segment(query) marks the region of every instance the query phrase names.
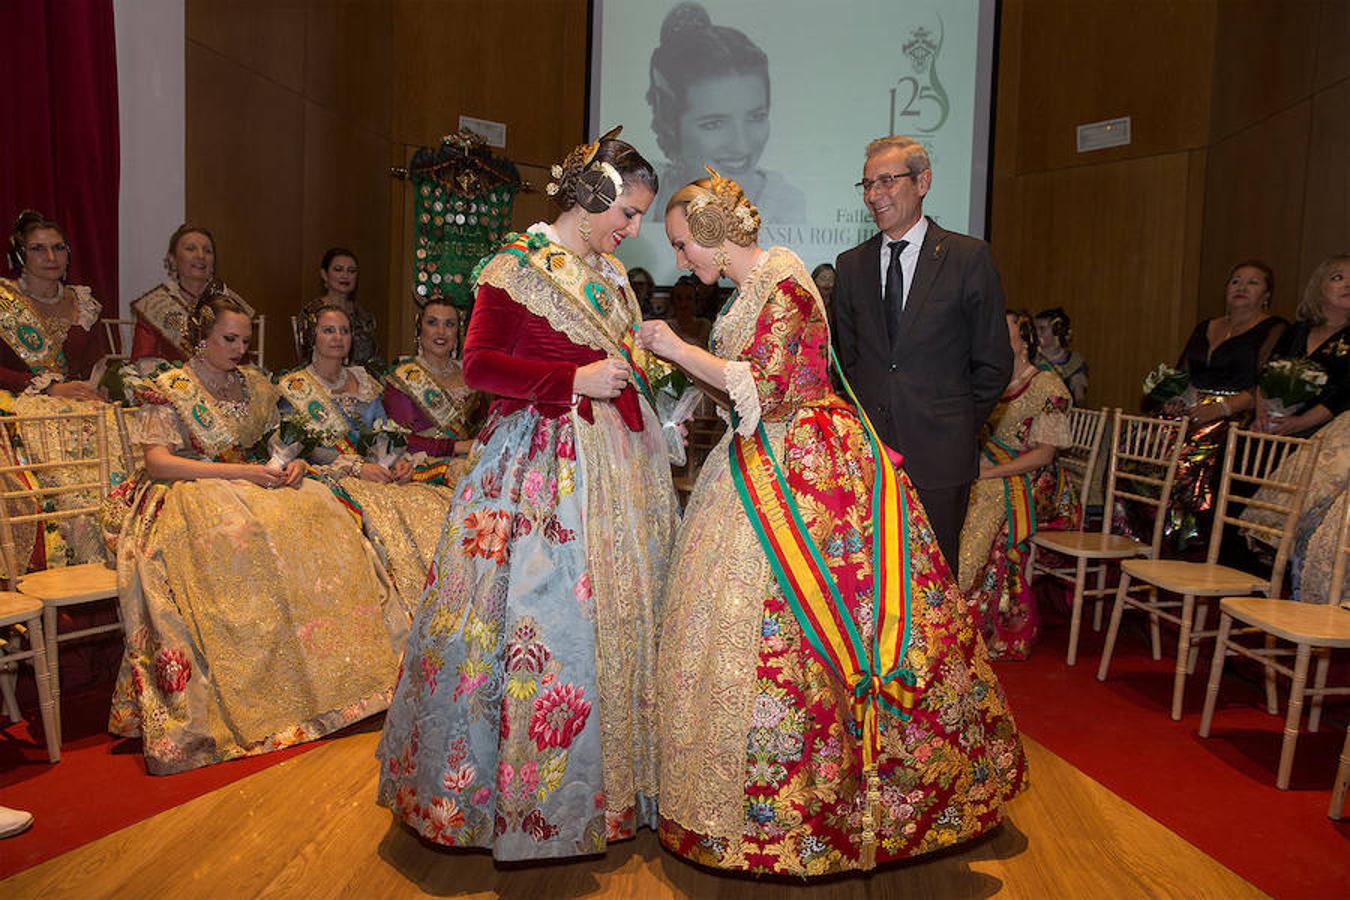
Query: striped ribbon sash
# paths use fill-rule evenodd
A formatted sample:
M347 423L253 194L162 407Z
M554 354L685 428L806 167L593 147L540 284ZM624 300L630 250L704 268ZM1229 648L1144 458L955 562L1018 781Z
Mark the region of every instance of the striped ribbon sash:
M1036 530L1036 512L1030 473L1003 478L1006 516L1008 524L1007 549L1011 550L1029 540ZM997 465L1005 464L1016 458L1017 454L1011 447L996 438L991 438L989 443L981 450L984 456Z
M448 459L442 458L430 463L414 465L410 479L412 483L440 485L446 485L450 465Z
M802 519L784 475L772 451L762 422L752 437L735 436L729 446L731 472L744 509L769 560L776 579L806 639L832 674L852 692L854 717L861 728L864 771L875 781L883 709L904 721L915 704L918 690L914 673L902 665L909 644L912 564L909 546L907 498L871 424L845 381L846 389L863 424L877 466L872 499L874 595L873 612L874 633L870 648L866 646L831 574Z

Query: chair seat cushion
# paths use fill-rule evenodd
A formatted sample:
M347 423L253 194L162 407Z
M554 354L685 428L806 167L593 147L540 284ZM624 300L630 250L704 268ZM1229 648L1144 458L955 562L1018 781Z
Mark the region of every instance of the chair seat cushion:
M1172 560L1134 559L1121 562L1122 569L1134 579L1144 581L1170 591L1197 596L1217 596L1244 595L1266 590L1269 580L1223 565Z

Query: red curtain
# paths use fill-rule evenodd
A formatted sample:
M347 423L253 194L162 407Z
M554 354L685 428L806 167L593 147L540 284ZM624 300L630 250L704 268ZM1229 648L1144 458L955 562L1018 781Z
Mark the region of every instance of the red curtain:
M113 0L0 0L0 145L0 221L4 244L21 209L35 208L64 226L73 251L68 282L89 284L109 317L118 314L118 243L119 129Z

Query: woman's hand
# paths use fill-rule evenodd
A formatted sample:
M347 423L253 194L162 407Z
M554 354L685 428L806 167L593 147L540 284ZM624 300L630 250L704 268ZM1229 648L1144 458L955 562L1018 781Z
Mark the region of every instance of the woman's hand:
M398 483L407 483L411 478L413 471L413 465L406 455L400 457L395 463L391 471L392 479Z
M474 441L469 440L467 441L455 441L453 455L467 457L472 449Z
M70 382L54 382L46 390L49 396L86 401L97 401L101 399L99 395L88 383L80 381L72 381Z
M307 463L303 460L299 459L295 459L288 463L282 474L282 479L281 486L288 487L298 487L303 479L308 469Z
M608 358L578 368L574 377L573 393L596 399L613 399L619 395L628 381L629 368L623 361Z
M275 488L285 485L288 469L279 471L260 464L242 464L240 468L239 477L261 487L268 488Z
M362 464L360 471L360 477L364 480L386 484L391 483L394 479L393 474L386 468L376 463L370 462L366 462Z
M1226 417L1227 413L1226 404L1219 402L1198 404L1190 409L1190 415L1192 422L1196 424L1206 424Z
M671 361L686 343L677 336L666 321L660 320L650 320L642 322L638 330L638 345L663 358Z
M996 468L996 464L985 456L981 456L979 460L979 468L978 479L982 480L997 476L992 472Z

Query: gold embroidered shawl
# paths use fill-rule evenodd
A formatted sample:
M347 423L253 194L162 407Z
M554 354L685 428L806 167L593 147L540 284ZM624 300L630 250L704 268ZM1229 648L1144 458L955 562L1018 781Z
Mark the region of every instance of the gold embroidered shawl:
M167 341L180 349L185 357L191 357L193 349L188 339L188 323L196 304L183 295L181 287L175 278L170 278L130 303L133 312L149 324ZM252 320L256 312L239 295L222 285L222 292L238 303Z
M308 415L322 431L347 436L354 430L359 430L360 423L351 421L337 403L331 391L312 374L306 366L286 374L280 378L277 385L281 394L298 411ZM363 369L358 367L348 367L344 371L351 373L357 380L357 397L368 404L380 395L380 385Z
M269 378L258 368L251 366L238 367L244 377L247 411L243 417L232 416L223 411L220 403L201 383L187 365L170 368L152 377L153 384L174 408L197 449L209 456L218 458L233 448L240 449L252 447L264 434L276 416L277 393Z
M468 425L481 404L481 395L465 385L458 361L453 361L452 387L443 387L417 359L410 358L399 362L387 376L388 383L409 398L436 426L436 434L424 433L423 437L443 437L449 435L458 440L467 440L474 436L468 432Z
M73 322L63 319L54 320L40 315L33 303L13 280L0 278L0 337L35 374L47 372L65 372L67 363L64 353L65 338ZM86 286L70 286L75 295L73 311L74 321L87 330L96 322L101 309Z

